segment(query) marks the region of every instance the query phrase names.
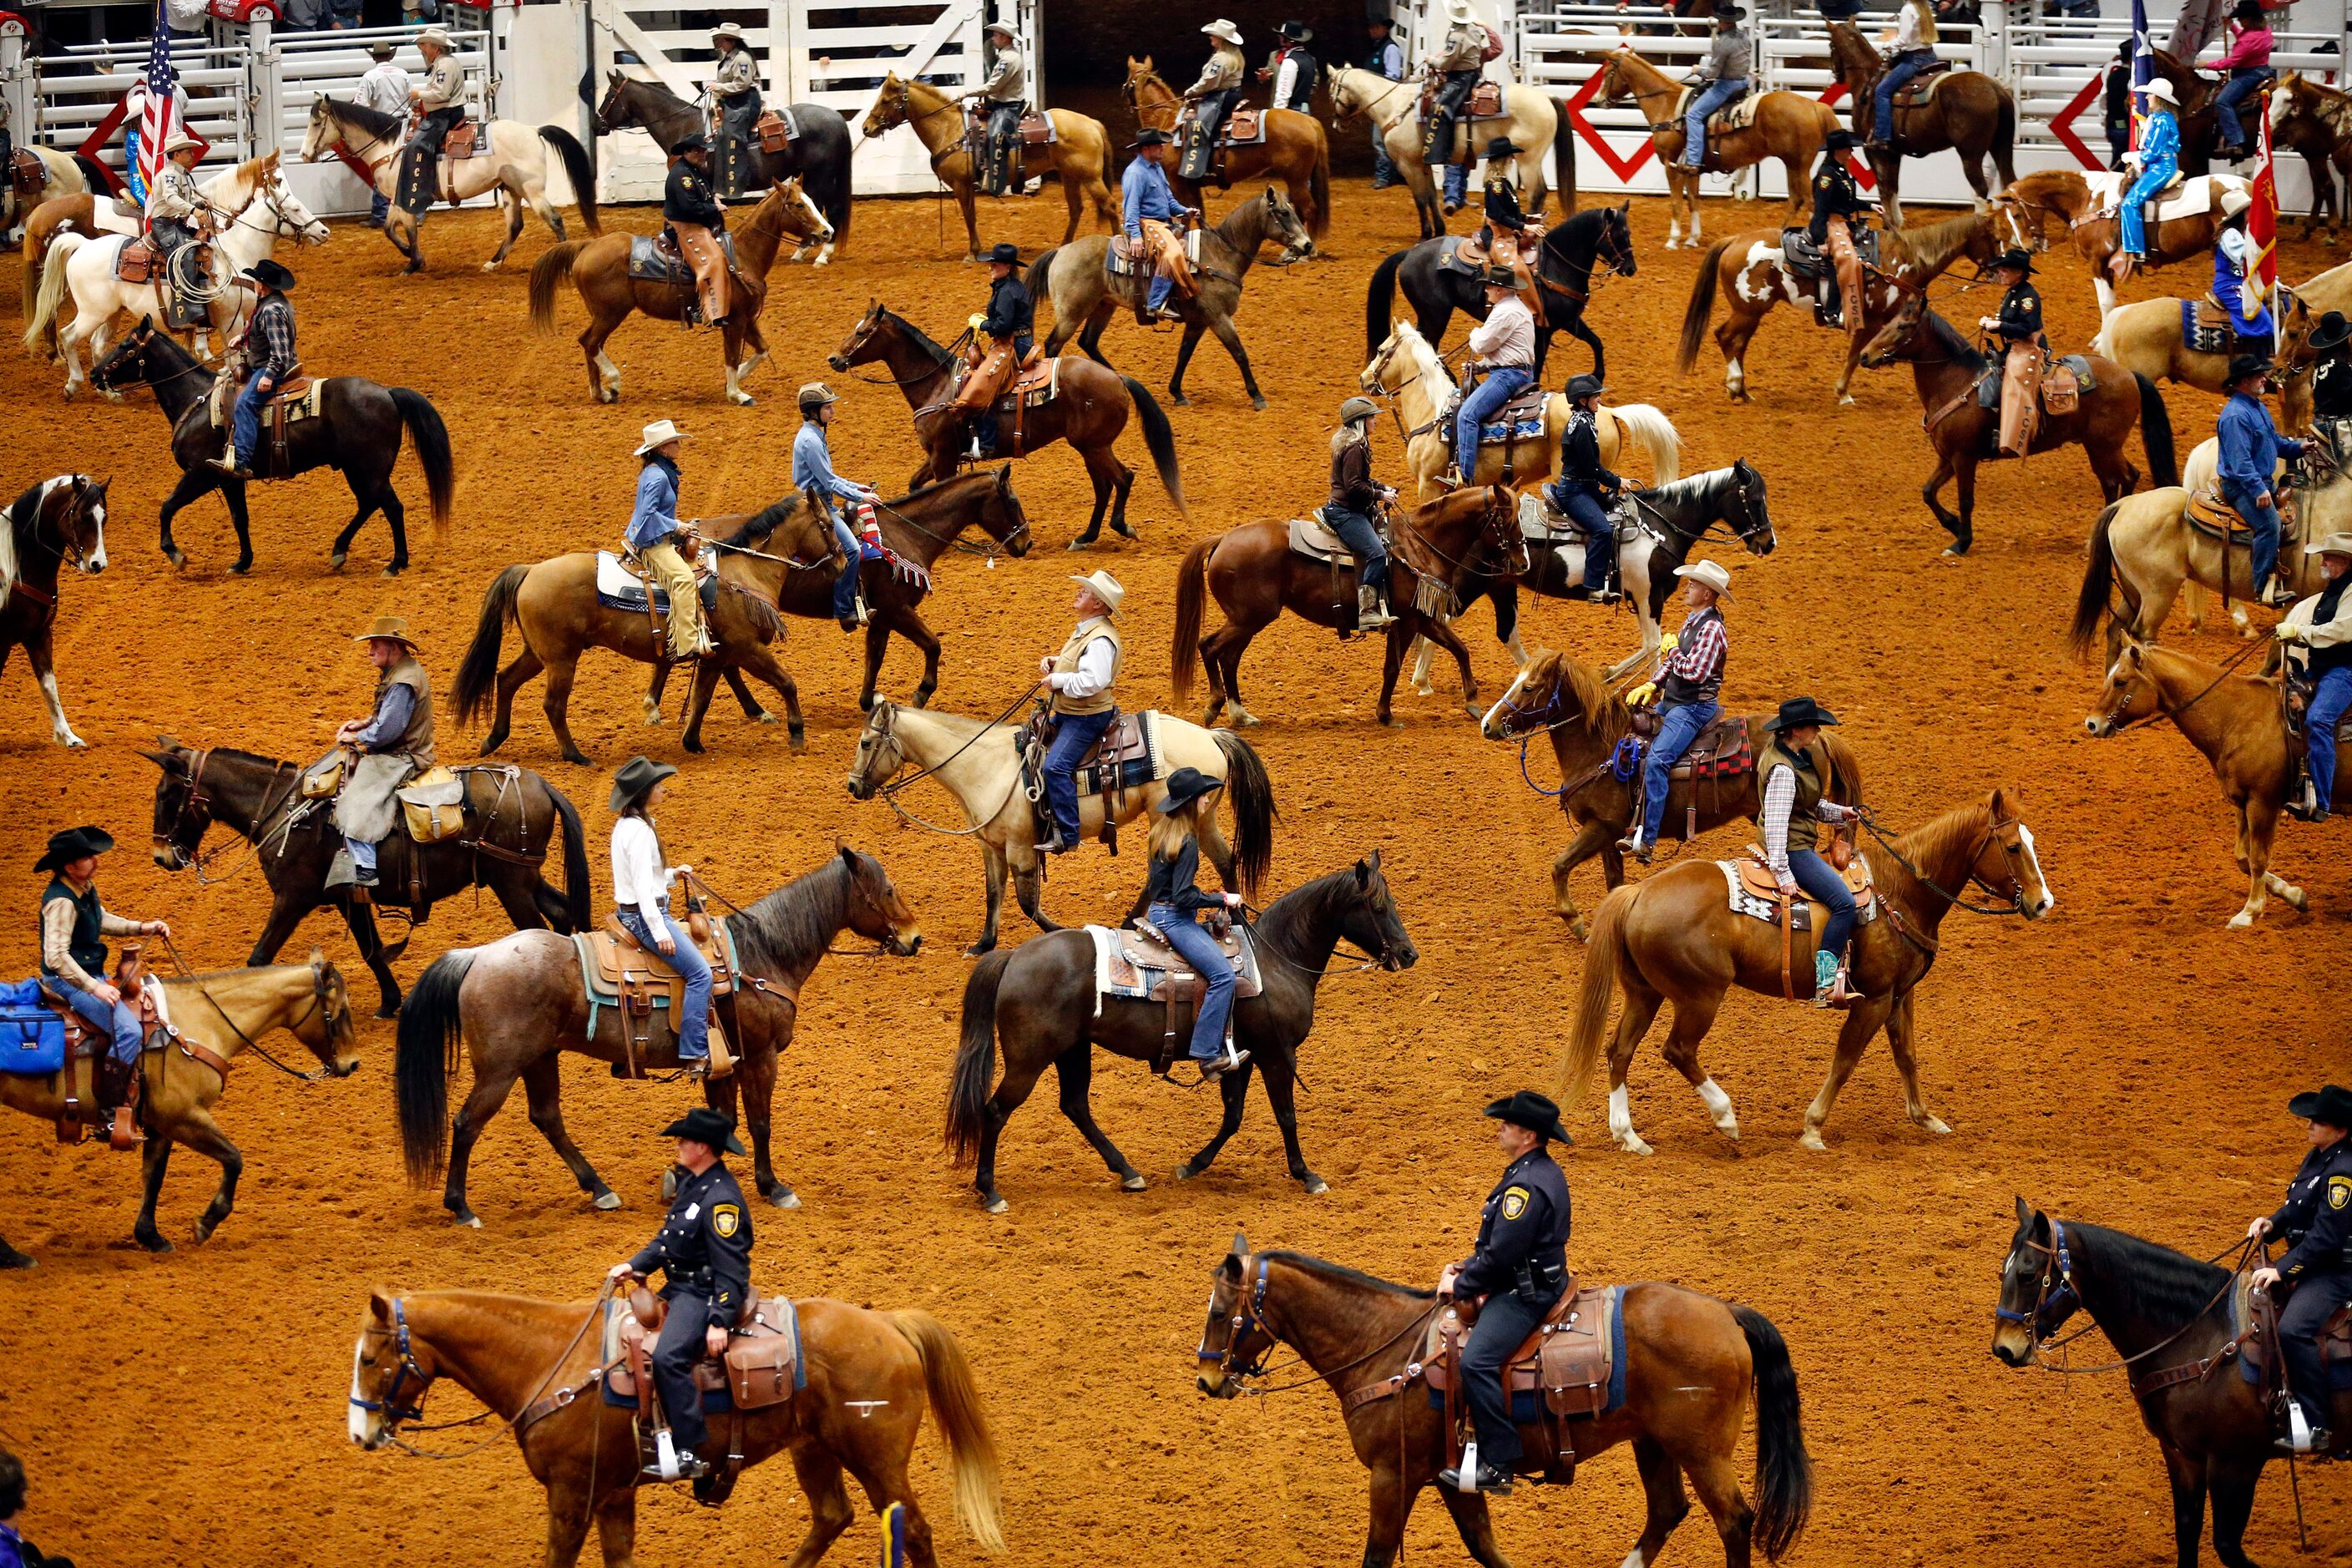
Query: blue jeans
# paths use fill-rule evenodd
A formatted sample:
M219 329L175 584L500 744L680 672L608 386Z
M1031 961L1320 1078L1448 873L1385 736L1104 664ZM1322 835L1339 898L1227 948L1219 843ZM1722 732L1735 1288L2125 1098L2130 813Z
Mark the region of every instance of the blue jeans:
M370 222L380 226L384 222L388 215L390 205L389 199L379 191L371 195Z
M1147 295L1147 308L1156 312L1162 308L1174 286L1174 279L1164 271L1157 271L1150 283Z
M1455 421L1455 447L1457 467L1465 483L1475 468L1480 424L1528 385L1532 377L1528 370L1516 366L1496 366L1486 371L1477 385L1462 402Z
M1118 718L1115 709L1099 714L1061 714L1042 765L1050 811L1061 841L1066 847L1077 844L1080 833L1076 772L1079 761Z
M1522 1448L1501 1378L1502 1364L1543 1320L1549 1307L1530 1303L1515 1289L1490 1295L1482 1308L1461 1358L1464 1396L1471 1408L1482 1467L1511 1468L1521 1456Z
M63 995L75 1013L110 1040L110 1055L116 1063L129 1066L138 1062L143 1043L143 1025L137 1012L126 1005L107 1003L94 993L84 990L61 978L53 979L54 990Z
M1388 580L1388 558L1376 528L1366 515L1328 504L1321 512L1325 521L1341 539L1358 560L1360 584L1385 595Z
M1685 117L1685 144L1681 162L1685 167L1695 170L1702 167L1705 156L1706 119L1713 113L1744 96L1749 84L1746 79L1725 79L1711 83L1693 100Z
M1845 956L1855 921L1856 903L1842 877L1817 850L1793 849L1788 854L1791 877L1810 898L1824 906L1828 914L1818 934L1817 949L1842 960Z
M2352 1300L2352 1276L2338 1273L2315 1276L2298 1284L2278 1316L2279 1345L2290 1389L2314 1429L2328 1428L2331 1401L2317 1345L2317 1336L2335 1309Z
M633 907L616 910L622 924L646 951L686 980L681 1015L673 1021L681 1061L700 1060L708 1057L708 1021L712 991L712 974L708 962L696 946L687 928L669 916L666 899L661 905L665 925L676 946L673 953L660 953L656 934L650 931L640 910Z
M1907 52L1895 59L1882 74L1874 90L1874 100L1873 139L1891 143L1894 135L1893 100L1895 93L1906 83L1934 63L1937 57L1932 49L1919 49Z
M1591 536L1586 540L1583 585L1589 592L1604 589L1615 552L1613 528L1605 504L1588 489L1572 489L1563 483L1555 483L1547 490L1555 507L1576 521Z
M2137 257L2146 255L2144 205L2169 181L2178 169L2168 163L2145 170L2132 183L2122 201L2120 209L2121 247L2126 253Z
M1656 844L1670 788L1670 770L1719 713L1719 704L1710 701L1661 707L1661 731L1650 742L1644 764L1644 811L1641 841L1645 847Z
M355 871L363 881L373 882L378 868L378 845L353 837L345 837L345 847Z
M2306 714L2306 734L2308 742L2308 766L2319 810L2330 811L2336 761L2336 728L2352 704L2352 667L2341 667L2322 673Z
M2223 499L2252 530L2252 578L2256 595L2262 594L2273 573L2278 553L2280 534L2277 506L2261 507L2258 498L2269 492L2247 488L2225 481L2222 488Z
M2239 108L2275 74L2268 68L2239 68L2233 69L2215 98L2214 102L2221 142L2224 148L2235 150L2244 145L2245 136L2239 116Z
M856 535L845 519L836 511L831 515L830 523L834 540L844 553L845 563L834 584L833 610L836 620L854 618L856 612L856 599L862 564L862 551Z
M1166 903L1153 903L1147 910L1147 920L1167 938L1170 946L1206 982L1206 990L1200 1002L1191 1039L1189 1055L1196 1061L1213 1060L1223 1054L1224 1036L1235 983L1233 964L1191 912L1180 912Z
M1397 167L1388 153L1384 142L1385 129L1375 120L1370 128L1370 139L1373 155L1374 182L1377 186L1395 184L1399 177Z
M1442 199L1444 203L1457 208L1466 204L1466 184L1468 174L1467 163L1449 163L1444 175Z
M259 415L273 389L263 389L266 372L257 371L249 376L234 405L232 425L236 459L239 467L250 468L259 440Z

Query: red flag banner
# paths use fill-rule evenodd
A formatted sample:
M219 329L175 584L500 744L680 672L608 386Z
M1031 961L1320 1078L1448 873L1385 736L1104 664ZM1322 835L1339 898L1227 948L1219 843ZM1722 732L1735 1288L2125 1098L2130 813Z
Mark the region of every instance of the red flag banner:
M2278 285L2276 243L2278 207L2269 114L2265 111L2257 117L2260 127L2260 168L2252 187L2252 204L2248 213L2247 234L2253 248L2253 263L2247 281L2249 289L2259 287L2260 297L2276 306Z

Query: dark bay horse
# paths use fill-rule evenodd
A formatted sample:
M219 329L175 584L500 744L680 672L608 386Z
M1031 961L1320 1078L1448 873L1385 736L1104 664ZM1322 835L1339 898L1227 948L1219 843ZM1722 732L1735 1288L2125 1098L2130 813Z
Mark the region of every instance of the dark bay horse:
M847 239L854 210L850 174L854 147L845 118L835 109L816 103L793 103L786 110L800 132L776 153L752 148L771 184L796 176L831 226L819 246L813 263L825 266ZM708 132L703 110L677 97L661 84L630 79L616 68L607 71L608 87L598 110L598 130L608 134L633 125L645 130L667 156L687 134ZM807 247L805 243L792 257L799 260Z
M604 1299L561 1303L465 1289L399 1295L373 1292L356 1338L348 1415L351 1441L372 1452L400 1440L402 1424L419 1420L427 1391L446 1377L513 1427L524 1465L545 1489L548 1522L546 1568L574 1568L593 1522L607 1568L634 1564L640 1467L635 1410L607 1405L599 1389ZM807 1385L783 1403L711 1419L714 1436L742 1454L745 1467L787 1454L812 1517L789 1568L813 1568L856 1518L843 1476L855 1477L878 1514L902 1507L906 1551L916 1568L935 1568L939 1558L908 1473L927 1405L940 1426L957 1520L984 1551L1002 1552L1000 1467L994 1440L965 1353L947 1326L924 1310L886 1311L819 1297L795 1302ZM439 1528L420 1521L419 1534Z
M440 416L423 394L352 376L324 377L317 416L289 426L282 473L265 417L257 476L274 480L328 467L341 471L359 508L336 538L329 562L340 570L356 534L371 515L381 509L393 534L394 551L383 574L395 575L409 565L404 508L390 481L406 427L426 477L432 524L438 532L448 526L456 476L449 438ZM244 480L231 478L209 462L223 453L230 436L226 426L215 427L208 411L216 374L146 318L92 372L92 382L103 391L142 383L153 390L158 406L172 426L171 455L181 469L181 480L161 507L161 548L176 567L187 562L174 541L171 525L177 511L216 489L224 497L238 539L240 554L228 570L240 575L251 569L253 555Z
M53 667L53 633L59 616L58 580L69 559L86 574L96 575L107 567L104 531L106 494L111 479L93 479L83 474L68 474L36 482L8 505L5 524L12 550L5 569L0 569L0 673L16 647L23 647L49 713L55 743L75 749L86 744L68 722Z
M248 842L234 868L256 859L274 899L247 963L257 966L271 963L306 914L331 904L340 909L383 995L377 1017L395 1016L402 991L388 964L406 948L406 937L388 950L376 931L375 908L405 909L412 922L425 917L432 904L475 886L490 889L511 921L522 929L587 930L592 921L589 864L581 817L566 797L534 772L519 768L509 780L495 769L467 774L468 829L462 837L419 847L399 832L383 847L383 879L367 902L352 902L349 887L327 888L326 878L343 840L332 826L330 801L303 802L297 788L303 765L218 748L191 748L160 737L159 749L141 752L160 769L152 824L153 859L165 870L196 869L201 881L214 855L200 852L206 829L217 823ZM565 885L560 892L541 873L560 833ZM408 904L413 864L422 889L422 905Z
M1114 531L1132 539L1125 507L1135 476L1112 449L1133 405L1160 481L1181 514L1187 516L1171 426L1143 384L1090 360L1060 361L1058 390L1052 401L1025 412L1020 457L1063 439L1079 451L1093 485L1093 508L1087 528L1069 548L1092 545L1108 513ZM944 479L957 472L966 438L946 406L961 357L876 300L827 363L836 373L879 362L907 399L926 457L909 482L915 486ZM999 437L1009 442L1013 435L1008 426Z
M1593 353L1593 374L1605 377L1605 346L1583 318L1592 296L1596 265L1629 279L1637 272L1630 229L1630 200L1617 206L1586 209L1560 220L1545 233L1531 264L1543 310L1538 322L1536 376L1541 381L1554 332L1564 331L1588 345ZM1442 236L1391 254L1375 269L1367 292L1367 358L1376 353L1391 330L1395 294L1400 286L1423 339L1438 344L1457 310L1483 322L1487 313L1484 284L1477 276L1439 265L1446 238Z
M1225 147L1221 152L1220 184L1229 187L1269 177L1283 182L1291 202L1318 239L1328 230L1330 214L1328 138L1323 124L1312 114L1276 108L1261 110L1265 132L1261 142ZM1179 93L1156 73L1151 57L1129 57L1122 93L1139 127L1156 128L1172 134L1182 107ZM1172 155L1168 169L1171 188L1181 205L1204 210L1201 184L1177 174Z
M1899 201L1899 181L1905 159L1930 157L1947 150L1954 152L1981 211L1991 196L1983 164L1990 154L2003 188L2016 178L2013 157L2018 110L2009 86L1995 78L1973 69L1953 68L1940 74L1925 100L1911 107L1895 107L1889 148L1870 147L1868 155L1890 230L1906 226ZM1877 47L1850 21L1832 21L1827 27L1833 69L1847 89L1858 135L1876 109L1872 90L1884 64Z
M1060 929L982 958L967 982L944 1138L957 1163L975 1165L974 1184L984 1209L997 1215L1009 1206L995 1184L995 1157L1001 1131L1049 1065L1057 1072L1060 1109L1129 1193L1148 1184L1094 1121L1089 1101L1095 1048L1147 1064L1159 1058L1171 1017L1167 1004L1097 995L1095 939L1084 929ZM1312 1027L1317 989L1343 939L1391 972L1411 967L1418 960L1374 851L1370 857L1279 897L1248 926L1265 990L1234 1003L1230 1019L1233 1040L1250 1058L1219 1080L1224 1112L1215 1137L1177 1170L1180 1181L1203 1173L1241 1123L1250 1076L1263 1069L1268 1100L1284 1139L1289 1173L1310 1195L1327 1191L1327 1184L1307 1167L1299 1143L1294 1099L1298 1049ZM1001 1043L1004 1068L992 1093Z
M458 1225L480 1226L467 1202L467 1176L474 1146L520 1078L529 1100L530 1116L598 1209L617 1209L622 1203L569 1138L560 1110L561 1054L574 1051L626 1068L629 1024L615 1007L602 1008L592 1023L577 949L568 936L525 930L482 947L453 949L429 965L400 1014L395 1074L399 1121L409 1179L419 1186L446 1171L443 1204ZM816 868L725 920L744 979L732 998L713 1005L740 1063L735 1074L707 1085L709 1101L732 1115L741 1081L759 1193L777 1207L798 1207L798 1198L773 1173L770 1140L772 1094L780 1055L793 1038L799 994L836 936L846 929L900 956L914 954L922 940L917 923L878 861L845 847ZM474 1088L451 1122L446 1102L462 1039L474 1067ZM674 1038L635 1051L635 1060L656 1070L678 1068Z
M1754 1549L1777 1563L1795 1545L1810 1516L1812 1481L1796 1375L1782 1335L1762 1312L1670 1284L1645 1281L1622 1287L1624 1401L1616 1410L1575 1424L1579 1461L1629 1440L1646 1500L1645 1524L1624 1568L1652 1563L1690 1509L1685 1478L1715 1523L1729 1568L1748 1568ZM1370 1475L1364 1568L1388 1568L1401 1558L1406 1522L1423 1490L1435 1487L1470 1554L1486 1568L1510 1568L1493 1531L1486 1496L1443 1488L1435 1478L1448 1462L1444 1412L1433 1406L1418 1366L1427 1327L1444 1303L1431 1291L1399 1285L1296 1252L1252 1250L1241 1235L1217 1265L1197 1362L1200 1392L1227 1400L1252 1390L1276 1344L1286 1345L1338 1395L1351 1447ZM1750 1402L1756 1410L1756 1495L1751 1504L1737 1479L1737 1450ZM1545 1434L1523 1426L1529 1455L1545 1455Z

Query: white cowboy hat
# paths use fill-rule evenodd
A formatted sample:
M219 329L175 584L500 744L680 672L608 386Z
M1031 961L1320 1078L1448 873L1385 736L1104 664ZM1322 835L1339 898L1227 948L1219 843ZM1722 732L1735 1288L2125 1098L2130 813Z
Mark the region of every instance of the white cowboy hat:
M2163 101L2177 108L2179 102L2176 92L2168 80L2162 78L2155 78L2144 88L2140 89L2147 98Z
M743 34L736 25L730 22L722 22L713 28L710 37L715 40L719 38L730 38L739 44L748 45L748 41Z
M440 26L427 26L416 36L415 41L419 46L432 44L445 50L454 51L455 47L448 34Z
M672 420L665 418L645 426L641 431L642 444L634 451L633 456L643 457L672 440L690 440L694 437L680 430Z
M1108 571L1098 569L1091 574L1081 575L1072 575L1070 580L1086 587L1105 605L1107 613L1117 614L1124 595L1124 588Z
M1471 21L1475 15L1471 0L1446 0L1445 9L1449 20L1458 23Z
M2339 531L2326 536L2309 548L2311 553L2322 555L2331 554L2352 557L2352 532Z
M1229 20L1220 18L1203 26L1201 31L1204 34L1216 37L1238 47L1243 45L1244 39L1236 26Z
M1730 576L1726 567L1710 560L1703 559L1676 568L1675 576L1693 579L1710 588L1718 597L1730 598Z
M167 159L184 150L205 151L205 144L190 135L181 132L168 139L163 149L163 154Z

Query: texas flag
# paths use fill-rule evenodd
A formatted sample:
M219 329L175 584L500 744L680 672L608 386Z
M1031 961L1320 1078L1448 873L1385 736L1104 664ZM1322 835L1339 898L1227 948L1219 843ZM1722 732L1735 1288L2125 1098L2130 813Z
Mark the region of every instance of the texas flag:
M2253 264L2249 272L2248 284L2250 293L2259 285L2258 298L2270 301L2276 320L2279 286L2276 247L2278 208L2270 117L2266 111L2257 116L2260 128L2260 166L2251 188L2252 203L2247 217L2247 236L2254 249Z

